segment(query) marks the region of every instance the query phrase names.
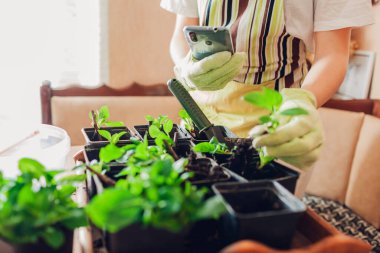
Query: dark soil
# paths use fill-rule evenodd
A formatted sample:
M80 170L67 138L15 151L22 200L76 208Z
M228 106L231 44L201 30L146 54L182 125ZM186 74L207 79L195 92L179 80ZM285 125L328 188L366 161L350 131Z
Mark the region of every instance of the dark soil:
M233 152L232 156L228 160L226 167L227 167L236 173L249 180L258 179L274 179L286 176L287 174L283 171L274 166L271 163L260 169L259 168L260 164L260 160L258 152L252 147L252 139L237 139L233 141L237 148Z
M213 165L209 158L197 158L195 153L191 152L189 156L189 163L187 167L187 170L194 173L194 176L189 180L192 182L196 182L204 180L214 181L223 180L227 180L229 179L229 175L225 172L221 166L217 165Z

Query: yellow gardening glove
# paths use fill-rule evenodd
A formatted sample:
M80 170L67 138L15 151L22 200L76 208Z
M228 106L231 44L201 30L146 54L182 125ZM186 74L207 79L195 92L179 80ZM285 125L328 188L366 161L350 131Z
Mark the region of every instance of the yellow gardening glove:
M282 90L283 101L278 111L276 112L275 117L279 120L280 124L272 133L267 133L267 125L260 125L253 128L250 132L250 136L254 138L253 145L256 148L263 148L264 154L268 156L272 156L289 163L301 169L307 168L315 162L319 155L323 141L323 132L318 113L316 109L316 100L313 94L307 90L301 89L288 88ZM290 116L280 115L280 112L292 108L303 108L308 114Z
M246 59L246 53L241 53L239 52L232 55L227 51L219 52L204 58L202 60L198 61L193 58L190 52L188 54L180 63L173 68L177 79L184 85L186 89L191 90L212 91L222 89L225 87L228 82L232 81L235 76L239 73Z

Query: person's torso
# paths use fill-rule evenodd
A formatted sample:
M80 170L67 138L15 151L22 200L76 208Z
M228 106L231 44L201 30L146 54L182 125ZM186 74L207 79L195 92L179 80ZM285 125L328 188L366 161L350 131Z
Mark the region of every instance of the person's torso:
M248 56L248 60L240 73L234 80L241 83L250 84L260 84L273 82L276 89L281 89L285 87L300 87L301 84L307 72L306 57L306 49L305 45L301 40L290 35L286 30L284 14L284 4L283 0L198 0L198 8L200 19L200 25L209 26L225 26L230 28L232 38L235 50L239 52L247 52Z

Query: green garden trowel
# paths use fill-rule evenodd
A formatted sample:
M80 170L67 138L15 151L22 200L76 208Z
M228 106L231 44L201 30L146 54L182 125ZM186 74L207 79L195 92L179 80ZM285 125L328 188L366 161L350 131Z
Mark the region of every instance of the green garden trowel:
M200 131L200 132L204 132L209 140L214 136L220 143L224 143L228 145L228 144L222 131L221 128L216 127L210 122L206 116L201 110L194 100L183 86L179 81L175 79L168 80L168 85L169 89L172 93L175 96L191 118L196 126Z

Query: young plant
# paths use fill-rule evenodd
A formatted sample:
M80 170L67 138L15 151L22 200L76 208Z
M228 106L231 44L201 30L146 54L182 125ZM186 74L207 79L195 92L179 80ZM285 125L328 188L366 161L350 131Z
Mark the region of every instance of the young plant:
M232 154L231 150L229 150L229 149L225 143L221 143L214 137L213 136L209 142L203 142L196 144L193 148L194 151L197 152L213 154Z
M113 121L109 121L110 114L109 111L108 106L104 105L97 110L91 110L89 114L89 116L92 122L91 123L97 133L98 133L99 129L103 127L113 127L124 126L124 124L123 122Z
M59 248L65 241L64 231L71 231L78 227L87 225L87 220L83 208L78 208L71 198L76 189L72 183L85 180L85 175L71 175L58 177L62 171L47 171L43 165L32 159L24 158L19 161L19 169L22 174L15 179L5 180L1 175L0 179L1 183L0 192L0 237L9 242L15 244L23 244L27 243L36 244L41 240L54 249Z
M304 115L309 113L301 108L293 108L282 111L278 113L278 111L282 103L282 97L280 93L275 90L263 87L262 91L252 92L247 94L242 98L246 101L256 106L261 107L267 109L270 113L259 118L260 124L266 125L268 133L273 133L280 124L279 116L285 116ZM258 168L262 168L276 158L271 156L266 156L263 149L259 147L258 151L260 159L260 167Z
M111 134L109 131L105 130L103 130L99 129L98 131L99 135L100 135L107 140L112 144L116 145L119 142L120 138L126 134L128 133L126 131L122 131L118 133L116 133L112 135Z
M195 126L193 121L185 109L181 109L179 112L179 115L182 120L183 120L185 129L193 136L196 136L195 131Z
M158 118L153 118L150 114L145 117L149 124L150 125L148 131L151 138L155 139L156 146L157 145L163 148L167 148L165 144L165 142L170 145L173 145L174 143L173 139L170 137L170 133L172 130L174 125L172 120L165 116L160 115Z
M98 227L113 233L134 224L139 224L146 226L178 232L196 221L203 219L219 217L225 210L219 198L215 197L204 200L205 190L199 190L188 181L186 181L191 175L183 171L187 163L187 159L181 159L175 162L169 157L157 160L152 159L149 163L143 163L146 153L144 152L144 158L140 161L138 174L131 167L128 173L128 180L119 180L116 184L114 188L109 188L105 190L100 194L94 197L86 208L86 211L93 223ZM139 159L135 155L134 159Z

